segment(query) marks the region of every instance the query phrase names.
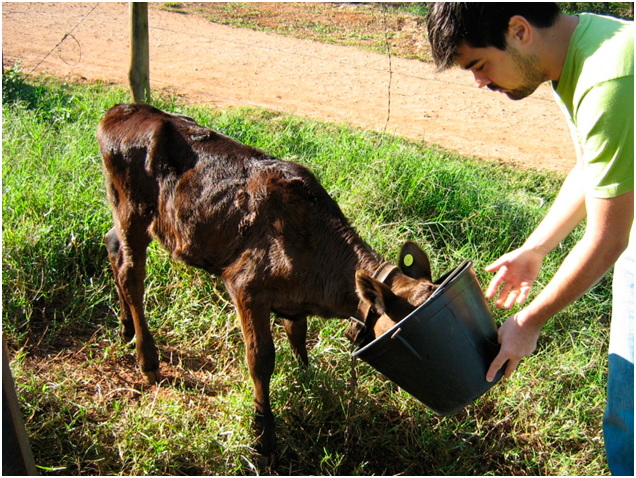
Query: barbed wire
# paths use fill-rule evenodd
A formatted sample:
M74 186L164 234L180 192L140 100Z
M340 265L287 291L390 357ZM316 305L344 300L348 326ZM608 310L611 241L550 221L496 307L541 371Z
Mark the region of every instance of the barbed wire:
M59 48L58 53L58 55L61 61L70 66L76 66L80 64L81 63L82 55L82 46L78 39L72 34L67 32L66 37L66 38L70 38L69 37L73 39L77 45L79 52L79 57L76 62L72 64L64 58L62 48Z
M81 61L81 55L82 57L81 49L81 45L79 41L72 34L79 26L95 9L99 7L100 3L96 3L94 7L68 32L64 35L60 41L44 56L26 76L27 77L31 75L65 40L70 37L74 39L78 45L80 50L80 60L77 62ZM60 57L66 64L66 61L60 56Z

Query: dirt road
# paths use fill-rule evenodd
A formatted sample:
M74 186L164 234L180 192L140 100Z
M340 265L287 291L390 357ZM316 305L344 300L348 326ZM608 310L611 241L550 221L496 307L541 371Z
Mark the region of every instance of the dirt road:
M552 98L549 87L545 84L529 98L515 103L503 95L475 88L471 74L456 69L438 74L431 64L392 57L390 71L388 56L343 47L218 25L197 16L163 11L153 4L149 12L150 35L151 87L153 91L168 89L192 103L218 106L254 106L381 131L385 128L390 90L390 115L387 132L418 140L423 140L464 154L526 167L566 172L574 165L574 152L565 121ZM129 20L127 3L2 3L3 62L6 68L20 62L24 73L43 71L69 79L102 80L126 85L129 57Z

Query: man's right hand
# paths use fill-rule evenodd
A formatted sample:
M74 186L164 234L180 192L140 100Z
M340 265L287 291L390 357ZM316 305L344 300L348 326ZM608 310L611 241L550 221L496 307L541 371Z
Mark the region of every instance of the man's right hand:
M487 373L486 380L492 382L500 369L508 361L504 374L506 378L509 378L517 367L522 358L530 356L536 348L539 335L542 327L531 324L531 321L524 320L524 311L507 318L498 331L498 338L501 348L498 354L491 364Z

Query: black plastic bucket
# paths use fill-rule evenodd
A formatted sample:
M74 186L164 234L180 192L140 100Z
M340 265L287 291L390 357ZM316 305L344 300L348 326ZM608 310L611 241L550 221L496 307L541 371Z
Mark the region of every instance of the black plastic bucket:
M472 262L467 260L454 270L440 279L441 285L426 302L384 334L367 345L354 351L354 356L359 357L437 413L447 415L458 411L472 402L492 387L503 375L501 369L493 382L487 382L485 377L489 367L499 350L496 325L472 267Z

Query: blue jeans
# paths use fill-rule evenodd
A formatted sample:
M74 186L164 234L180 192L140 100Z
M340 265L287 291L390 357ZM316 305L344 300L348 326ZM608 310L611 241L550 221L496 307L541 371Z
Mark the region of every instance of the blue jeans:
M634 249L631 244L615 264L613 284L613 300L609 352L608 401L603 420L605 444L610 471L614 475L634 476L634 307Z

